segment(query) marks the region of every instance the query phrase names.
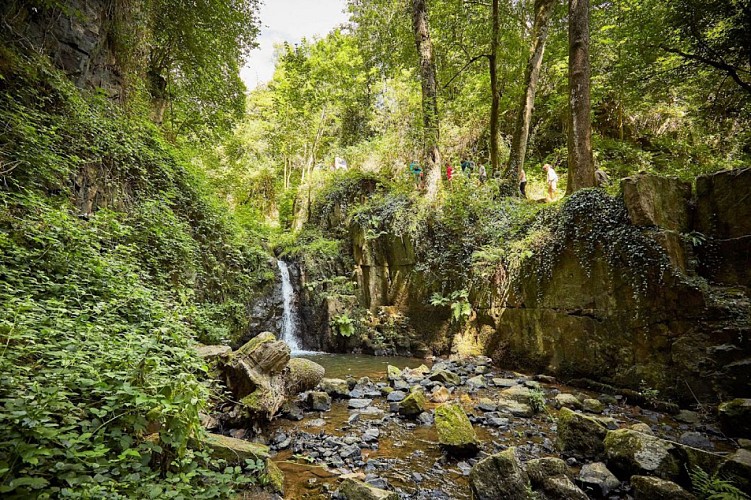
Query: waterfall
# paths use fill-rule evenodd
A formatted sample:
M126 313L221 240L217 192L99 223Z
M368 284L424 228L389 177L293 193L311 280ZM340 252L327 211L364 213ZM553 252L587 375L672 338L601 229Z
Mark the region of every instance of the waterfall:
M297 313L294 294L295 293L290 280L288 266L286 262L279 260L277 262L281 274L282 282L283 311L282 326L282 340L288 344L293 354L304 352L296 335L297 327Z

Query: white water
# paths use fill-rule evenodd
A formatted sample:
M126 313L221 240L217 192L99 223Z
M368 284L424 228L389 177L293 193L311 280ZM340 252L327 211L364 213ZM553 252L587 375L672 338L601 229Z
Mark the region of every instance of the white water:
M282 340L288 344L293 355L307 353L302 348L296 334L297 332L297 313L295 301L295 293L290 280L288 266L286 262L279 260L277 262L281 274L282 282L283 311L282 326Z

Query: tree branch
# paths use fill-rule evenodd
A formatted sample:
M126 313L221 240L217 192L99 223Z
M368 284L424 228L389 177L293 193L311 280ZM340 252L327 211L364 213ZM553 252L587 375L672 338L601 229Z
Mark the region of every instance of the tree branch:
M483 58L490 58L490 54L481 54L472 58L443 86L441 90L445 90L455 79L471 65L475 62Z
M675 54L685 59L700 62L725 72L742 88L747 92L751 94L751 83L744 81L738 73L739 69L723 61L713 60L697 54L691 54L684 52L679 49L674 48L664 45L660 45L661 49L667 52Z

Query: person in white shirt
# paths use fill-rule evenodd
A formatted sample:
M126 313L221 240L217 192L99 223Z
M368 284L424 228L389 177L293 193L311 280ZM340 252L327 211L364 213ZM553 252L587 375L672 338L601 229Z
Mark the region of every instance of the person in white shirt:
M521 170L520 168L519 179L519 189L521 194L523 198L526 198L526 186L527 182L526 173L523 168Z
M544 164L543 169L547 174L547 196L546 200L549 202L553 200L555 196L557 189L558 176L550 164Z

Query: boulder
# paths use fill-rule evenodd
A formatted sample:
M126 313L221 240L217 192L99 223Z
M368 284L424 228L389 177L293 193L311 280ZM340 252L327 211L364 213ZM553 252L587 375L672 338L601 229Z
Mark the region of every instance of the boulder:
M388 395L386 399L390 402L399 402L403 400L407 397L407 393L402 391L393 391L388 394Z
M502 378L492 378L492 382L496 387L500 387L509 388L518 385L518 381L516 379Z
M723 403L719 405L718 410L720 423L724 433L729 436L736 437L751 437L751 399L735 399Z
M751 451L744 449L739 449L722 464L719 469L719 476L730 479L733 483L747 494L751 496Z
M392 365L388 365L387 368L387 379L390 381L394 381L402 378L402 372L399 368Z
M207 447L213 458L226 460L231 465L240 465L244 464L246 459L259 460L265 461L269 459L269 448L264 445L234 438L211 433L207 433L200 441L199 446Z
M287 364L288 371L285 375L287 394L292 395L311 390L315 388L323 379L326 370L320 365L310 360L302 358L291 358Z
M271 487L272 491L279 494L283 496L284 494L284 483L285 477L283 472L279 468L276 463L269 459L266 462L266 470L265 475L268 480L268 483Z
M514 448L509 449L481 460L472 469L469 476L472 498L476 500L495 500L499 499L510 500L528 500L529 496L528 492L530 485L528 476L521 467Z
M582 468L578 476L577 481L586 493L590 493L597 498L603 498L607 497L610 491L620 486L620 482L612 472L608 469L604 463L597 462L585 464Z
M634 489L634 500L696 500L695 496L689 493L673 482L655 477L635 475L631 477L631 484Z
M418 390L412 392L399 403L399 414L408 417L415 418L424 411L427 402L426 397L423 391Z
M519 385L505 389L501 391L500 396L505 399L513 400L521 403L529 405L532 399L535 397L533 389Z
M641 433L630 429L621 429L608 432L604 442L607 461L610 468L621 477L628 477L634 475L650 475L670 480L679 478L683 469L680 449L672 443L650 435Z
M567 465L562 459L553 457L545 457L531 460L526 463L526 471L531 483L534 488L541 488L546 479L562 475L567 475L570 473Z
M654 435L654 433L650 426L647 424L642 422L638 422L638 423L633 424L629 427L633 430L650 435Z
M543 484L543 490L547 498L558 500L589 500L588 496L580 489L565 475L560 475L549 478L546 478Z
M352 409L362 409L367 407L372 403L372 399L350 399L348 403L348 407Z
M439 369L430 375L429 379L433 381L439 382L445 385L461 385L461 380L459 375L444 369Z
M218 361L221 357L229 355L231 352L231 347L222 345L199 345L195 347L198 356L208 363L212 363Z
M323 392L309 392L306 399L307 405L311 410L316 411L327 411L331 409L332 399L327 393Z
M476 376L468 379L466 384L469 385L471 389L479 389L487 387L485 379L481 374Z
M654 226L679 232L689 232L690 214L689 209L692 195L691 184L677 178L665 177L649 174L639 174L635 176L624 178L621 182L624 201L632 223L638 226Z
M346 380L335 378L323 378L319 384L319 389L324 392L325 392L334 398L349 398L349 386Z
M335 492L336 498L347 500L399 500L399 496L397 493L377 488L366 483L352 478L346 478Z
M560 393L555 396L554 401L556 408L560 408L564 407L572 409L582 409L582 403L577 397L572 394L564 393Z
M527 418L533 416L534 412L531 406L513 400L503 399L497 400L497 411L517 417Z
M439 443L451 453L460 455L475 454L478 448L478 440L475 432L466 414L462 408L458 403L444 403L435 409L435 423L438 435Z
M603 413L604 409L604 404L600 401L596 399L589 398L582 400L582 409L586 412L592 413L599 414Z
M562 408L559 413L557 429L557 446L563 454L573 456L577 458L595 458L603 454L604 448L603 441L608 431L605 425L598 419L575 412L567 408Z
M431 401L435 403L443 403L449 400L451 395L450 391L446 388L442 386L435 390L434 390L431 396Z

